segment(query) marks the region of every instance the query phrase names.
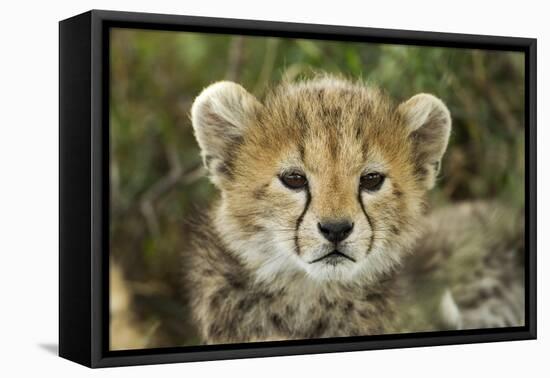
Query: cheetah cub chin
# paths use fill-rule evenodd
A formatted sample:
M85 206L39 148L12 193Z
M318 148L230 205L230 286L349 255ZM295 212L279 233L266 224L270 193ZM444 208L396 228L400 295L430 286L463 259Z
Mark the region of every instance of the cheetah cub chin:
M397 106L376 88L329 77L299 83L279 85L261 102L239 85L231 82L218 82L206 88L196 99L192 108L192 123L210 178L221 193L221 199L200 219L195 220L194 240L185 255L185 278L193 313L204 343L242 342L377 334L391 331L394 312L395 268L414 245L422 229L426 192L433 187L451 133L451 116L444 102L429 94L418 94Z

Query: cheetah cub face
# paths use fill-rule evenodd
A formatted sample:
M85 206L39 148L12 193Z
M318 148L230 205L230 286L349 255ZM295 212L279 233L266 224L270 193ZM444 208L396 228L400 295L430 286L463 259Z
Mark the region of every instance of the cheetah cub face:
M394 267L413 242L418 230L426 191L433 187L441 159L446 149L451 128L450 114L445 105L432 95L418 94L397 107L377 89L331 77L294 84L283 84L274 90L261 102L236 83L218 82L205 89L196 99L192 108L192 122L205 164L213 182L221 190L221 200L214 212L214 226L230 250L239 255L260 281L276 281L284 277L303 277L314 282L357 282L371 280Z

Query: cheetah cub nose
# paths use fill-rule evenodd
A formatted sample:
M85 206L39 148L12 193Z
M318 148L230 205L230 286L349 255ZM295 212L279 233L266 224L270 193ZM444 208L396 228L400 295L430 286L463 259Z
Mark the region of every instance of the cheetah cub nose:
M351 233L355 224L346 220L337 220L335 221L329 221L318 223L318 228L320 232L327 240L331 242L336 243L340 242L346 239Z

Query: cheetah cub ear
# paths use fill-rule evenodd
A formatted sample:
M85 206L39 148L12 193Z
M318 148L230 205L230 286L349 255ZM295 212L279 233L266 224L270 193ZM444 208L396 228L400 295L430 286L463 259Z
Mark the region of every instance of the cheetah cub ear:
M410 131L409 137L413 138L417 165L419 174L423 176L427 189L431 189L435 184L435 180L441 164L441 160L446 150L451 130L451 119L449 110L441 100L432 95L422 93L414 96L399 106L398 111L404 119L406 125Z
M238 84L226 81L222 81L211 85L202 91L193 104L191 111L192 122L196 138L200 147L204 165L208 169L212 182L219 187L223 187L223 183L232 176L232 152L242 141L243 134L254 120L257 112L262 106L254 97Z

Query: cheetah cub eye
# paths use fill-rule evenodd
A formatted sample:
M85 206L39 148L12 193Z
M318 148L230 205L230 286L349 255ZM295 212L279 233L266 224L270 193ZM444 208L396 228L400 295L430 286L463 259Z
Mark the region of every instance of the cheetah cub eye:
M372 192L378 191L381 187L384 182L385 178L383 174L376 172L371 172L361 176L360 181L360 189L365 191Z
M302 173L294 171L285 172L278 177L281 181L287 188L295 190L299 190L303 189L307 186L308 182L306 176Z

